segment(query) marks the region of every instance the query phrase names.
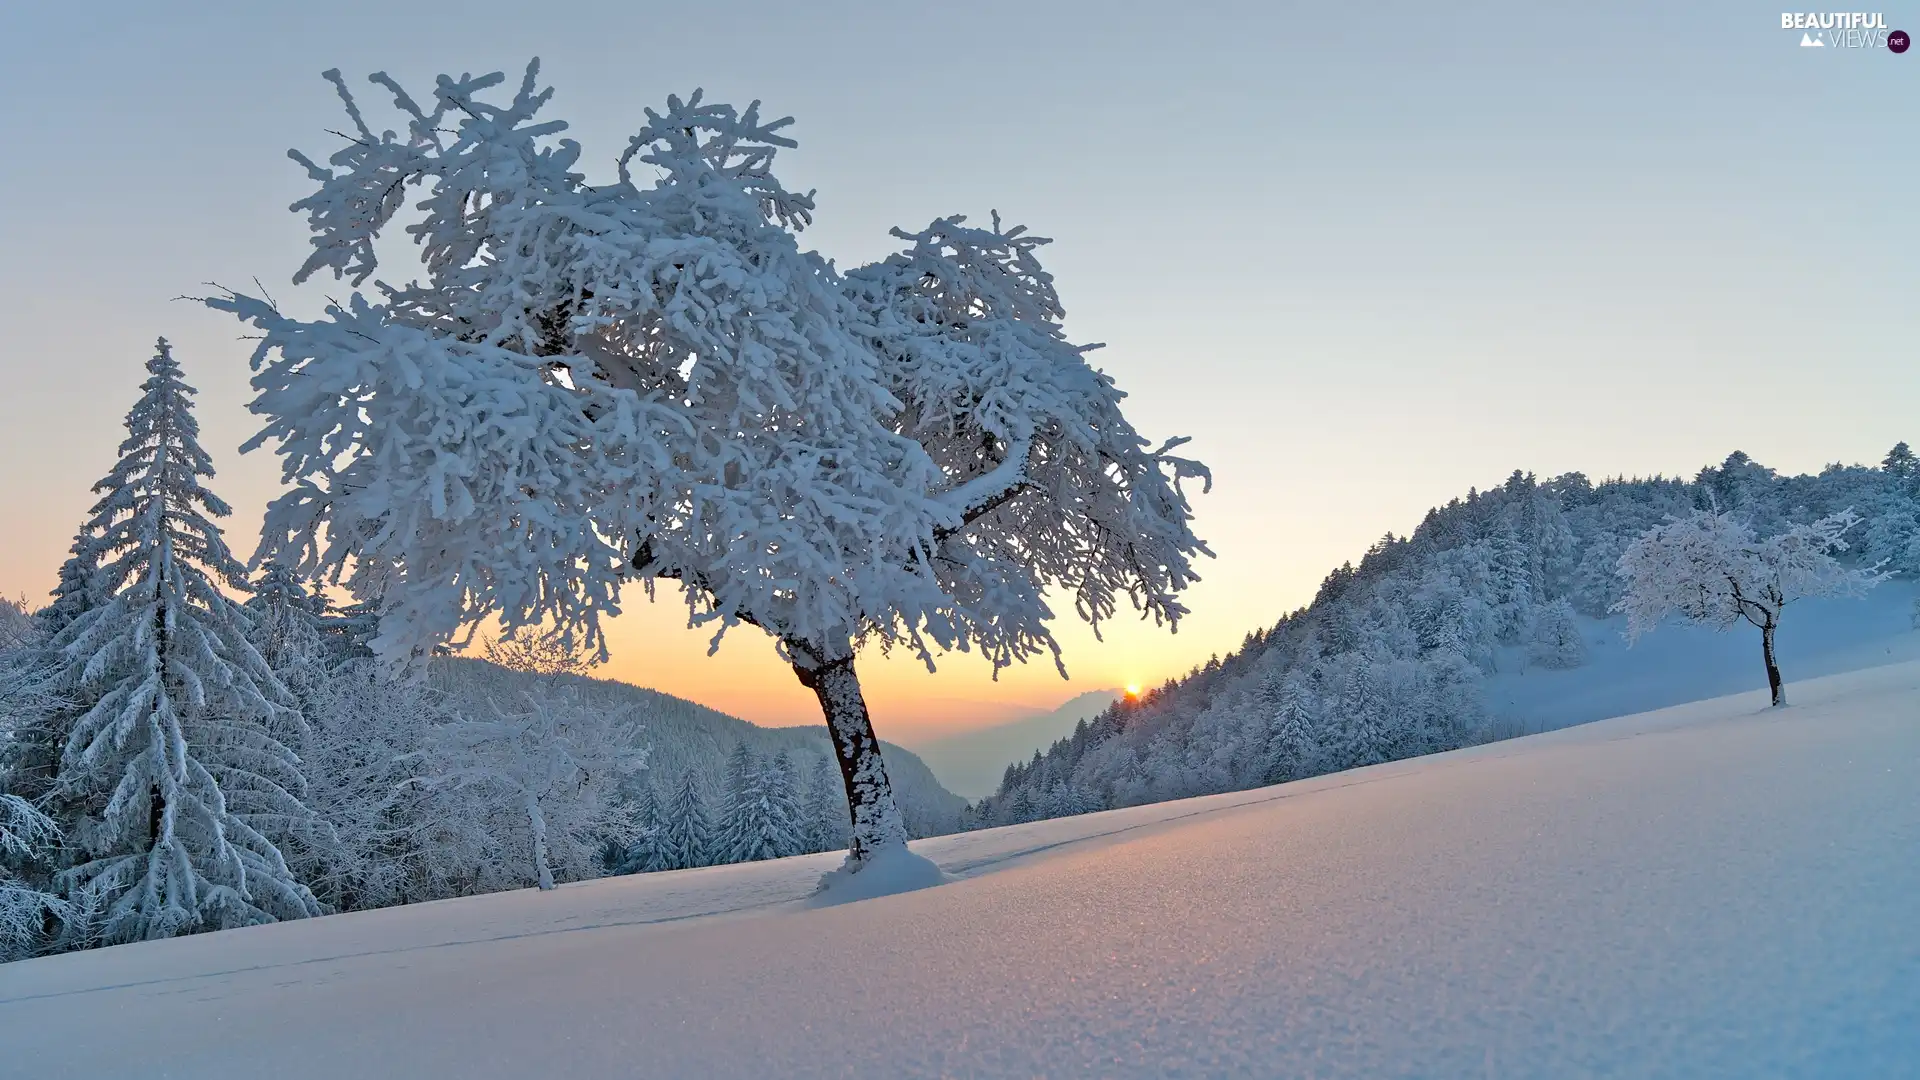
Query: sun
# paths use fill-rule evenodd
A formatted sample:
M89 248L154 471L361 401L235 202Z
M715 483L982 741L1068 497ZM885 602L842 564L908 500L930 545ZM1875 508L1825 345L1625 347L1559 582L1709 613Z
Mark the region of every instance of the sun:
M1125 685L1126 696L1130 698L1137 698L1141 691L1141 685L1136 682L1131 682Z

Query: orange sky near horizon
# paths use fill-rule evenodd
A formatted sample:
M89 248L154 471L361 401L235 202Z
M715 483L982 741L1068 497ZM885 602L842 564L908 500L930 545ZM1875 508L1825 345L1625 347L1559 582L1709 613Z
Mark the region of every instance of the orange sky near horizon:
M927 737L1052 709L1069 698L1088 691L1162 682L1223 648L1211 635L1204 643L1190 626L1176 634L1129 617L1102 628L1103 642L1077 621L1055 621L1070 679L1063 679L1045 658L1000 671L997 682L990 667L976 652L935 655L936 675L904 650L887 657L872 649L860 657L859 669L878 732L887 739ZM626 611L609 625L610 660L597 674L675 694L759 723L777 726L821 721L817 703L775 654L770 637L747 625L729 631L716 654L707 655L710 630L687 630L679 595L663 589L652 605L637 591L628 595Z

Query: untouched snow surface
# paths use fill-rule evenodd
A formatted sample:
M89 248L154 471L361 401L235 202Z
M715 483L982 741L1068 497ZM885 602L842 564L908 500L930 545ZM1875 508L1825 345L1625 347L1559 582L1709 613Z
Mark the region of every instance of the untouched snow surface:
M1794 683L1793 707L1770 711L1750 693L1266 789L927 840L913 846L955 880L940 886L820 909L805 900L835 855L626 878L283 924L0 966L0 1077L78 1077L628 1077L1911 1076L1920 1071L1920 662Z

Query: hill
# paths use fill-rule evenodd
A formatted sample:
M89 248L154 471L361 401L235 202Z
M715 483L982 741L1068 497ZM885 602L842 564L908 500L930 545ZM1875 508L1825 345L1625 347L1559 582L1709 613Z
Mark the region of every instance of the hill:
M911 747L948 789L970 799L990 795L1001 782L1008 765L1024 761L1072 732L1081 721L1091 719L1124 696L1119 689L1103 689L1081 693L1054 709L968 731L911 741Z
M807 775L816 759L832 759L832 748L824 725L767 728L665 693L620 682L583 676L567 676L565 680L589 707L631 715L640 725L640 742L647 748L649 771L657 777L676 777L692 768L710 792L722 790L728 754L742 742L759 755L770 756L784 751L796 758L801 776ZM882 742L884 758L910 832L917 837L954 831L966 801L944 787L918 755L903 747ZM514 701L540 677L512 671L476 658L444 658L436 661L435 682L470 711L484 715L489 701Z
M958 879L945 886L821 910L803 904L830 855L616 878L76 953L0 966L0 1038L10 1065L39 1080L145 1074L222 1078L614 1076L855 1077L1094 1075L1113 1077L1604 1075L1635 1076L1904 1075L1920 1054L1920 863L1911 858L1920 783L1920 663L1798 683L1795 705L1772 711L1758 692L1261 789L923 840L914 846Z
M1359 561L1329 573L1312 604L1246 636L1242 648L1108 710L1034 760L1010 768L1000 789L970 809L969 821L992 825L1255 787L1726 693L1764 678L1757 631L1692 632L1670 624L1627 650L1611 610L1623 593L1616 567L1629 544L1664 522L1711 508L1745 522L1762 539L1846 510L1858 516L1840 558L1858 568L1877 566L1897 576L1863 600L1801 601L1783 613L1778 650L1789 679L1913 656L1911 607L1920 571L1920 461L1901 443L1879 467L1831 465L1816 475L1783 476L1737 451L1689 480L1663 477L1592 481L1577 472L1543 481L1517 470L1501 485L1434 508L1406 537L1388 534Z

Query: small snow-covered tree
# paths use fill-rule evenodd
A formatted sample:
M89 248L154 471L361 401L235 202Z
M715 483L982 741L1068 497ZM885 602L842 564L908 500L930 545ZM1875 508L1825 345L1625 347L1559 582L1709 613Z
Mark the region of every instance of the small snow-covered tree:
M1552 669L1577 668L1586 662L1586 648L1573 607L1568 600L1562 598L1532 609L1528 637L1528 657L1531 662Z
M277 562L267 562L253 582L245 605L253 615L249 636L271 668L282 674L288 669L317 663L321 652L321 627L327 608L324 598L314 595L289 568Z
M618 795L622 786L646 764L634 725L579 703L571 694L527 693L525 709L513 712L496 706L493 719L458 719L436 730L430 770L422 779L429 787L462 789L478 796L487 810L506 813L524 826L524 855L534 884L544 891L556 887L556 874L571 879L590 877L604 842L627 843L637 830L628 804Z
M1055 650L1043 591L1057 588L1097 627L1124 594L1148 615L1174 623L1200 545L1178 480L1205 470L1146 444L1119 413L1120 392L1061 335L1051 280L1032 257L1037 238L940 222L850 284L794 237L812 219L813 199L784 189L771 169L786 123L692 97L648 114L609 183L587 184L563 124L537 117L552 93L537 88L537 63L508 102L487 99L503 75L440 79L427 109L385 75L373 76L408 117L404 135L371 129L336 71L331 73L355 127L326 167L298 154L318 187L299 204L316 236L298 279L324 269L363 282L376 270L375 243L417 192L424 279L371 300L357 292L315 322L289 318L261 299L232 294L208 300L259 328L254 409L268 419L252 446L276 439L293 490L270 509L263 550L384 602L381 651L401 657L497 618L511 629L544 624L599 647L599 624L629 579L678 583L696 625L761 627L824 709L851 812L850 869L907 838L853 664L862 645L904 645L931 665L935 649L979 649L997 666ZM651 184L633 175L635 161L655 170Z
M1670 613L1723 630L1744 621L1760 629L1764 664L1774 706L1786 705L1786 695L1775 653L1775 632L1785 605L1813 596L1857 595L1881 579L1878 567L1866 569L1846 567L1832 556L1849 548L1844 535L1860 521L1851 509L1791 528L1766 540L1757 538L1752 527L1729 511L1700 510L1651 529L1632 543L1621 556L1617 569L1625 588L1614 609L1627 615L1629 640L1651 631Z
M84 527L69 549L69 557L59 569L53 602L38 612L38 618L48 634L57 634L85 612L105 603L110 598L102 594L100 583L100 565L105 552L101 539L91 528Z
M119 463L95 488L102 494L82 535L96 537L101 560L92 585L111 600L82 612L58 633L63 685L92 703L68 731L56 786L79 802L70 838L84 857L59 875L67 892L98 910L103 941L127 941L318 914L321 909L307 888L293 877L272 837L309 827L312 814L300 803L305 781L285 737L298 733L301 723L285 689L247 637L251 619L218 585L244 588L244 574L211 520L230 510L201 483L213 471L191 412L191 389L163 338L148 365L142 396L129 413Z
M390 678L373 660L360 658L332 667L303 692L302 705L310 729L300 751L309 782L308 804L327 827L312 844L296 845L288 859L326 904L343 911L438 899L512 885L519 879L481 880L473 870L489 864L488 850L494 843L486 821L452 793L432 790L418 783L434 733L448 718L437 693L421 681Z
M70 915L71 907L49 888L48 869L56 863L55 848L61 834L57 825L34 805L18 795L0 792L0 963L35 955L52 935L54 924Z

